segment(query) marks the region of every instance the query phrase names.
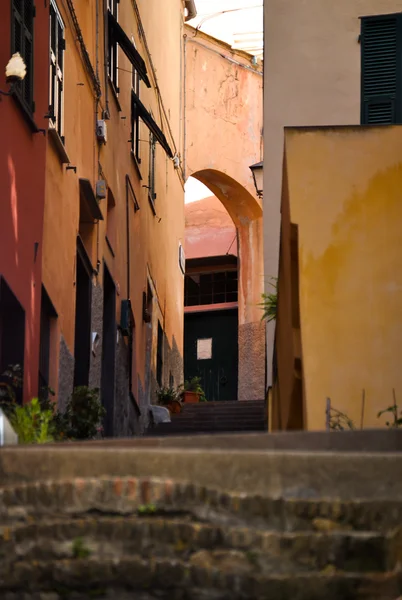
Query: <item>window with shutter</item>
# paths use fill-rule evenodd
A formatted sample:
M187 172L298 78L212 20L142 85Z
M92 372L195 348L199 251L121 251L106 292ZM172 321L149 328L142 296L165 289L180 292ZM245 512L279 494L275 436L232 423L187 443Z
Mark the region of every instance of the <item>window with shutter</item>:
M140 151L140 120L138 108L136 104L132 102L131 105L131 151L137 162L141 164ZM132 78L132 89L138 99L140 96L140 75L133 65ZM134 39L133 41L132 39L134 47L135 47Z
M119 91L118 86L118 43L109 26L108 33L108 72L109 78L115 89L116 93L120 92ZM116 20L118 20L118 5L120 0L107 0L107 8ZM108 22L107 18L105 22Z
M363 18L361 28L361 51L362 67L361 79L362 83L361 98L361 124L385 124L402 123L402 14L380 16Z
M148 189L148 193L149 199L153 208L155 209L156 192L155 191L155 169L156 147L156 141L155 137L151 131L149 137L149 166Z
M34 5L33 0L12 0L11 35L11 54L19 52L23 58L26 65L27 71L26 75L23 81L16 86L16 92L24 106L30 113L34 112L33 93L33 39L34 17Z
M50 75L49 98L49 115L50 123L57 131L64 143L63 130L63 110L64 104L63 100L64 78L64 59L65 41L64 32L65 26L59 11L55 2L52 0L50 6Z

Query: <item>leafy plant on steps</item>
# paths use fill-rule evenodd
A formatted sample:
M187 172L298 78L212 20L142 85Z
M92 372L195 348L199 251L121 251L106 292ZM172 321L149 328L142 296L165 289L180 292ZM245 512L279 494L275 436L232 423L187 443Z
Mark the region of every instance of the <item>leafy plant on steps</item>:
M53 414L53 410L42 410L38 398L34 398L31 402L21 406L16 406L13 412L10 416L10 421L11 425L18 436L19 443L29 444L36 443L42 444L53 440L51 423L52 425Z
M385 414L389 413L392 418L392 421L386 421L386 426L390 428L397 428L402 427L402 409L400 412L396 400L395 390L393 388L393 397L394 401L393 405L392 405L385 409L380 411L377 416L378 418ZM397 414L399 410L399 415Z
M201 385L201 378L196 376L188 380L187 380L182 384L178 387L179 395L183 396L184 392L191 392L195 393L199 395L199 402L206 402L207 400L205 393Z
M264 312L263 313L261 320L267 320L267 323L271 321L276 320L277 316L277 295L278 297L277 288L277 278L271 276L271 280L269 284L273 289L274 287L274 292L262 294L262 302L258 304Z
M178 396L178 392L176 388L172 387L161 387L156 393L158 398L158 402L161 406L165 406L175 401L179 400Z

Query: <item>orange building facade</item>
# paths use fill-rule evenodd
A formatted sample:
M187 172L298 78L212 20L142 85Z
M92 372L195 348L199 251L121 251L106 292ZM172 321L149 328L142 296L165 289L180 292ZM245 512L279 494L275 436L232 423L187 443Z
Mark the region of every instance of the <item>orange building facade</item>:
M183 375L183 304L184 274L181 247L184 242L184 179L182 171L182 42L186 8L191 11L194 3L177 0L162 4L157 0L92 0L83 3L76 0L50 0L36 9L34 38L39 47L35 60L35 83L37 124L47 135L29 133L29 144L25 140L26 156L15 140L21 166L14 166L11 135L3 148L8 203L3 209L7 220L0 218L6 236L14 235L13 209L16 186L12 173L18 168L17 192L26 204L36 202L34 218L28 210L25 218L18 203L18 215L30 230L24 242L26 289L19 294L19 277L12 239L0 261L0 269L28 316L24 334L30 341L25 347L24 401L28 401L42 387L54 389L59 407L64 407L76 385L99 388L107 414L105 422L106 435L129 435L143 431L148 423L148 405L156 402L156 387L181 383ZM0 107L15 133L18 107L7 97ZM3 62L8 62L6 31L1 43ZM8 28L2 13L1 28Z

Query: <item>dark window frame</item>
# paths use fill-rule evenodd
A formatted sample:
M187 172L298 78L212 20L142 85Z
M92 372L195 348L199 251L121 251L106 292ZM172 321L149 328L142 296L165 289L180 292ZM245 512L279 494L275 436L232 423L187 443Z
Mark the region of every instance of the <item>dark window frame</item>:
M361 18L361 124L366 125L385 125L402 123L402 13L395 14L375 15Z
M60 137L63 143L65 142L64 135L64 62L65 40L65 25L55 0L50 0L50 59L49 110L49 121Z
M140 117L137 104L131 101L131 152L137 163L141 165L140 148ZM138 99L140 96L140 75L133 65L132 80L132 90Z
M201 306L222 304L238 302L238 273L236 269L226 269L218 271L206 271L185 274L185 299L184 304L186 307L195 306ZM196 293L191 293L190 286L190 278L199 277L198 289Z
M118 42L112 39L109 32L108 39L108 49L107 64L108 76L109 80L113 87L116 94L119 94L118 77ZM118 7L120 0L107 0L107 10L112 14L114 18L118 21Z
M155 191L156 185L155 181L156 167L156 139L153 133L149 131L149 162L148 185L148 197L152 207L152 208L155 213L155 203L157 196Z
M34 29L35 7L33 0L11 0L11 55L19 51L25 63L27 70L26 76L23 81L16 84L14 88L14 92L22 106L28 113L31 117L35 111L34 94L34 73L33 69L34 63Z

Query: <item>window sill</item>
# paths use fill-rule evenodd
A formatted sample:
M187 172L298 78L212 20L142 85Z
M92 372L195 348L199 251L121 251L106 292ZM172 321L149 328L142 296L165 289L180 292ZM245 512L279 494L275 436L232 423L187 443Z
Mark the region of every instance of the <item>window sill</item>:
M48 135L53 144L53 146L57 153L62 164L69 164L70 160L62 140L57 131L57 130L50 126L48 130Z
M111 90L112 94L113 97L116 103L118 111L122 113L122 109L119 101L118 94L117 90L114 84L110 78L110 76L109 75L108 80L109 86Z
M151 195L149 191L148 192L148 197L149 203L151 207L152 211L154 215L155 217L156 215L156 213L155 202Z
M140 180L144 179L143 178L141 174L140 168L140 164L133 151L131 149L131 153L132 161L133 161L136 172Z
M33 133L37 133L40 131L33 117L33 113L29 109L16 91L11 94L13 99L21 111L23 115L25 120L31 129Z
M113 258L115 257L115 253L113 249L112 245L107 235L105 235L105 240Z

